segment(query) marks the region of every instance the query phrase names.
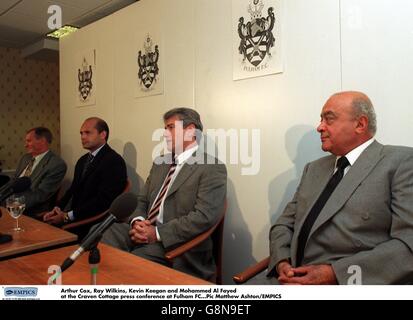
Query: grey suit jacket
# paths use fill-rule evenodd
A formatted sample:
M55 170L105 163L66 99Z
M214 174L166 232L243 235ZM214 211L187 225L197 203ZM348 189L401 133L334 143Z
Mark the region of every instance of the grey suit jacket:
M38 164L30 176L31 182L31 189L23 193L26 200L26 213L30 215L44 211L50 210L54 205L52 202L53 195L57 192L66 173L67 167L65 162L58 156L49 150L49 151ZM30 161L33 155L29 154L25 154L20 160L15 173L15 178L19 177Z
M185 163L169 190L164 201L163 224L157 226L161 239L163 247L168 250L188 241L213 226L218 220L223 210L226 197L227 174L225 164L217 164L217 160L201 152L193 164ZM212 241L209 237L206 241L174 261L174 268L210 280L216 270L212 254ZM162 162L171 163L167 158L156 159L148 178L142 191L138 197L138 207L131 219L140 216L146 217L148 210L152 205L171 166L167 164L155 164Z
M352 266L360 267L362 284L401 284L413 282L413 149L408 147L384 146L375 141L363 152L344 177L331 196L312 227L304 252L303 265L312 264L331 264L338 280L339 284L347 284L352 274ZM303 222L331 176L335 165L335 156L327 156L306 165L299 185L293 199L287 206L284 211L270 231L270 260L268 275L274 275L276 263L289 258L295 267L298 238Z

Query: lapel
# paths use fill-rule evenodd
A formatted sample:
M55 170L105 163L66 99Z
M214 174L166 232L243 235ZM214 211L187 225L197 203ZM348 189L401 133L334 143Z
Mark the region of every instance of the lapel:
M169 197L171 195L178 190L179 187L190 177L192 173L195 169L194 164L190 165L187 163L185 163L179 172L173 183L168 191L168 193L165 198Z
M327 202L316 221L309 235L309 239L313 233L336 214L343 206L362 182L370 173L376 165L384 156L381 152L383 147L380 143L374 141L367 149L363 151L361 155L343 178Z
M81 182L85 181L87 177L91 175L96 169L99 165L99 164L107 152L109 152L110 148L106 143L93 159L86 171L82 179L81 174L82 171L80 173ZM82 170L88 157L88 153L83 156L84 157L82 165Z
M42 159L38 164L35 169L32 173L30 177L30 178L32 182L36 180L38 176L42 173L44 168L48 163L51 157L52 157L52 153L49 149L49 151ZM27 167L27 164L26 165Z
M331 155L322 162L318 166L313 169L315 172L311 174L310 178L312 181L316 181L318 182L311 185L311 195L309 196L313 201L308 203L307 210L305 214L299 222L298 220L297 230L294 234L297 241L299 235L302 227L310 211L326 186L328 182L332 175L334 169L336 156ZM294 240L292 246L297 243Z
M23 171L27 166L29 162L32 157L31 154L26 154L23 156L23 160L21 161L21 165L17 168L15 174L15 178L18 178L21 174Z
M167 198L179 189L179 188L193 173L198 167L199 169L198 163L200 159L200 157L204 158L205 155L201 152L197 151L192 154L190 159L186 161L173 182L166 196L165 195L165 199ZM203 162L201 163L205 163L207 162ZM206 161L205 158L204 161Z

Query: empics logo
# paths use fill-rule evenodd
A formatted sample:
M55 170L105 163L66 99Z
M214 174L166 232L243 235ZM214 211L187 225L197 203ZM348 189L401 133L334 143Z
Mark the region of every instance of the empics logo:
M33 287L7 287L9 288L4 288L4 293L5 297L14 297L12 296L19 297L36 297L38 292L38 289Z

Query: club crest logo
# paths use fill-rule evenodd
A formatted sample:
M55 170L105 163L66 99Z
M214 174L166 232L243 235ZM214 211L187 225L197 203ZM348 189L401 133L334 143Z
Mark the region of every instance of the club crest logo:
M79 81L78 90L82 101L85 101L90 97L92 88L93 88L92 79L93 72L92 71L92 66L87 63L86 58L83 59L82 68L82 72L80 68L79 70L78 68L78 79Z
M144 43L144 48L145 52L143 55L141 50L139 51L137 60L139 66L138 77L140 80L140 84L144 89L149 90L153 84L153 83L157 81L159 72L158 59L159 61L159 48L157 44L152 51L153 42L148 34Z
M248 7L248 11L252 19L246 23L243 16L239 18L238 29L238 35L241 40L238 48L239 54L243 54L243 63L246 60L255 67L258 67L267 55L271 58L271 48L274 47L275 38L273 34L273 30L275 22L274 8L270 6L267 10L268 14L267 18L262 16L262 12L264 8L264 4L262 0L251 0L251 1Z

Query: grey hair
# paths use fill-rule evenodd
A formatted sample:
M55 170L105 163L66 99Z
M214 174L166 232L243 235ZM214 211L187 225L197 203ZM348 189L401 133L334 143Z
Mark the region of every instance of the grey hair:
M165 121L170 118L174 116L177 116L182 122L183 129L192 124L196 127L196 132L195 134L197 143L199 144L202 139L202 135L203 127L200 117L199 113L193 109L184 107L179 107L181 108L175 108L168 111L163 115L163 120Z
M366 96L364 97L358 97L354 98L352 102L352 106L354 111L354 113L357 118L363 115L367 117L368 121L368 131L373 135L375 135L377 128L377 124L375 111L372 103L370 99Z
M195 128L202 132L203 130L203 126L198 112L192 109L183 107L179 107L181 108L175 108L168 111L163 115L163 120L165 121L170 118L174 116L178 116L178 117L183 123L183 127L186 128L189 124L194 124Z

